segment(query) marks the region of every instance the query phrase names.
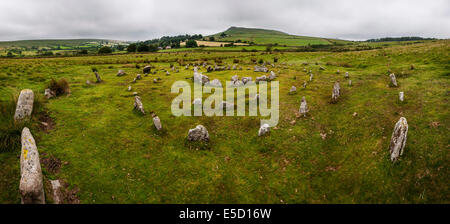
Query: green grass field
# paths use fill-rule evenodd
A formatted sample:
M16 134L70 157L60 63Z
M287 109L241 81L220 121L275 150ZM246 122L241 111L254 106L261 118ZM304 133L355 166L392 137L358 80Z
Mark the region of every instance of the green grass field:
M284 46L298 46L317 45L321 44L326 45L331 44L331 42L324 38L310 37L290 35L279 31L270 30L262 29L244 28L238 27L232 27L222 33L227 34L227 37L220 37L221 33L213 35L217 41L235 41L237 40L253 42L258 45L276 44Z
M392 46L377 50L339 53L322 52L312 53L210 52L135 54L62 58L0 59L0 105L4 107L25 88L29 88L42 98L47 83L53 78L65 78L70 82L71 94L42 102L42 108L34 112L31 130L36 140L41 159L53 157L61 160L61 169L56 172L43 165L44 180L61 179L68 183L70 189L79 189L76 194L82 203L338 203L449 203L450 121L449 111L450 41L444 40L401 46ZM243 70L206 73L204 67L199 70L213 79L217 78L223 83L234 75L256 77L263 74L253 72L251 59L261 59L272 62L274 57L280 59L273 70L279 75L280 89L280 123L267 137L257 137L261 117L175 117L171 114L170 103L177 94L170 94L170 87L176 81L192 77L192 69L186 70L175 62L181 59L186 63L220 60L231 65L234 59L239 59ZM21 203L18 189L20 177L20 146L0 153L0 203ZM394 125L402 115L407 118L409 125L408 138L404 155L394 164L390 162L388 149ZM201 123L208 129L211 139L208 150L197 150L185 141L188 130ZM133 110L134 96L126 90L129 85L141 96L147 115L141 115ZM130 83L137 74L142 74L141 67L150 64L157 67L157 74L144 77L135 84ZM342 96L337 104L329 104L333 83L341 80ZM39 120L44 110L55 124L47 133L40 128ZM306 97L310 111L307 118L296 118L302 96ZM157 112L162 122L164 132L156 132L149 111ZM90 86L85 85L86 80L94 81L93 67L97 68L104 82ZM399 88L389 88L388 69L397 74ZM163 69L168 69L170 62L180 67L180 72L165 76ZM314 80L303 90L302 83L310 78L303 68L314 71ZM348 70L353 87L348 86L343 75ZM406 102L400 103L397 97L400 91L405 92ZM297 94L289 96L288 91L293 85L297 87ZM122 77L115 76L120 68L129 74ZM151 82L156 77L162 77L160 84ZM7 122L9 114L3 113L2 122ZM321 138L321 133L327 133L326 139ZM318 70L321 65L327 70Z

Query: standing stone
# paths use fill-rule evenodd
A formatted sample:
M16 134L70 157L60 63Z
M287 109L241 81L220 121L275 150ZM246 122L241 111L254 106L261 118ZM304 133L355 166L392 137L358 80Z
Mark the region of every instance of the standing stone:
M201 141L208 142L209 140L209 134L206 128L202 125L199 125L195 127L197 128L191 129L189 130L187 138L190 141Z
M45 199L43 185L43 180L40 162L39 155L35 141L29 129L25 127L22 132L21 140L22 144L22 148L20 160L21 174L19 189L21 196L21 200L22 204L45 204Z
M136 83L137 82L137 78L134 78L132 82L132 83Z
M306 88L307 86L307 82L305 81L303 85L303 88Z
M397 84L396 78L394 73L393 73L391 74L390 75L391 85L395 87L399 86Z
M321 70L325 70L325 68L321 66L318 68Z
M45 93L44 94L47 99L54 98L56 96L55 92L50 90L51 89L45 89Z
M304 96L303 95L299 111L299 113L305 117L306 117L306 114L309 110L308 109L306 100Z
M28 89L23 89L25 90L22 90L18 99L18 100L14 117L14 120L17 121L21 120L27 117L30 117L33 109L34 98L34 94L32 90Z
M404 100L404 92L399 92L399 99L402 103Z
M91 85L91 83L88 79L86 82L86 85Z
M52 189L53 196L52 194L53 202L55 204L62 204L64 203L63 198L62 186L59 180L52 180L50 181Z
M136 78L137 80L141 80L142 78L143 77L139 74L137 74Z
M97 80L96 82L98 83L102 82L100 75L99 76L98 72L94 72L95 75Z
M332 96L332 102L335 103L336 103L340 95L340 86L339 82L336 82L333 89Z
M132 89L132 87L130 85L128 88L128 91L131 91Z
M126 75L125 71L121 70L119 70L117 74L117 76L122 76Z
M313 79L313 74L311 72L309 81L312 81Z
M232 75L231 81L234 82L238 81L239 80L239 76L235 75L233 77Z
M256 83L259 83L261 81L267 81L267 77L264 75L260 77L257 77L256 79Z
M297 90L295 86L292 86L290 90L289 94L292 94L296 93L296 89Z
M352 80L349 80L348 85L351 86L352 86Z
M141 112L143 113L141 114L145 114L144 108L140 97L139 96L135 96L134 110L135 109L136 109L140 111Z
M271 81L275 79L276 79L276 74L272 71L271 71L269 76L268 77L269 80Z
M406 118L402 117L401 117L399 121L396 123L392 136L390 146L391 161L394 162L403 154L406 143L408 130L408 124Z
M159 118L156 114L151 115L153 116L153 122L155 127L159 132L162 128L161 122Z
M258 136L263 136L269 133L270 131L270 126L267 124L263 124L260 128L258 134Z
M242 80L243 84L247 84L247 83L252 81L252 78L250 77L243 77Z
M350 73L346 72L344 77L347 79L349 78L349 74Z

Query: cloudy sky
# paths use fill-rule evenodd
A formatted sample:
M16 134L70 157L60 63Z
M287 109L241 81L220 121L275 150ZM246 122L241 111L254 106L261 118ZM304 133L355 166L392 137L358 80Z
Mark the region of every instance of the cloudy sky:
M194 34L208 35L222 31L232 26L266 28L280 30L291 34L357 40L390 36L418 36L444 38L450 38L450 0L444 0L276 0L131 0L0 0L0 40L59 38L100 38L124 40L147 40L165 35Z

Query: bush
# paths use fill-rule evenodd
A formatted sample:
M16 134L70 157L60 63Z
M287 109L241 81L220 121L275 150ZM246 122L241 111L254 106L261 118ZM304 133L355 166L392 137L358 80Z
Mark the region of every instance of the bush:
M209 41L215 41L215 37L214 36L210 36L212 37L209 37Z
M111 48L107 46L104 46L102 47L98 50L99 55L100 54L108 54L112 53L112 49Z
M127 48L127 52L133 53L131 52L136 52L137 48L137 46L134 42L133 44L130 44Z
M137 47L137 51L140 52L149 52L150 49L148 45L144 44L139 44Z
M188 40L186 43L186 48L191 48L198 47L197 42L194 40Z
M259 64L263 64L264 62L264 60L263 59L259 59L258 62Z
M47 86L47 88L48 88L54 92L55 92L56 96L59 96L64 94L69 93L70 87L69 89L69 85L66 79L63 78L57 81L54 79L53 78Z

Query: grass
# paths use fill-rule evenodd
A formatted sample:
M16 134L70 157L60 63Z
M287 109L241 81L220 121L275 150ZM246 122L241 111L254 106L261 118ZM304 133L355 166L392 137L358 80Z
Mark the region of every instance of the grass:
M220 37L220 33L213 35L217 41L234 41L239 40L244 41L253 42L258 45L276 44L284 46L303 46L319 44L325 44L323 45L331 44L329 40L323 38L300 36L291 35L279 31L262 29L248 28L236 27L232 27L222 33L228 34L226 37Z
M47 83L52 79L64 78L70 83L71 93L45 102L45 109L56 126L48 133L32 128L40 153L60 159L65 164L58 173L52 173L43 166L45 179L61 179L80 190L78 195L82 203L449 203L449 127L448 98L450 62L448 56L450 42L446 40L399 46L391 46L376 50L340 53L320 52L311 53L209 52L137 54L60 58L12 59L0 59L0 100L7 101L26 87L42 96ZM223 82L235 75L256 77L251 59L261 59L272 62L274 57L278 57L277 67L272 69L279 74L280 88L280 124L266 138L257 137L260 117L174 117L170 111L171 100L178 95L169 93L172 83L192 76L193 72L180 66L180 72L165 76L163 69L168 69L170 64L182 59L187 63L220 60L225 64L232 64L233 59L240 59L243 70L206 73L211 80L216 78ZM19 203L18 185L20 177L19 159L20 147L1 154L0 203ZM405 153L398 163L392 164L389 160L388 146L394 125L404 115L410 124ZM211 140L206 149L196 150L197 146L186 144L185 138L189 128L194 128L199 123L208 129ZM161 134L154 129L150 115L141 115L133 110L134 97L126 90L129 84L141 96L146 112L154 111L160 117L164 130ZM310 112L307 118L298 119L295 125L290 124L299 108L302 96L306 96ZM142 68L149 63L157 68L157 74L144 77L135 84L129 83L143 70L135 68L137 63ZM333 82L341 80L342 96L337 104L329 104ZM104 82L90 86L85 85L86 80L96 80L91 67L97 68ZM389 88L388 69L397 74L398 88ZM303 72L304 68L314 71L314 80L303 90L303 82L309 79L309 75ZM348 87L344 78L347 70L354 86ZM406 102L398 102L399 91L405 92ZM120 68L129 74L120 78L115 75ZM297 94L289 96L288 91L293 85L297 87ZM160 76L162 81L156 84L151 81ZM325 141L319 133L327 133ZM319 70L319 66L326 67L324 71Z

